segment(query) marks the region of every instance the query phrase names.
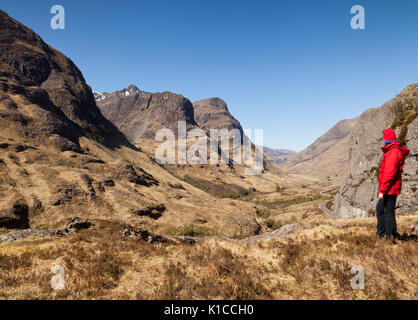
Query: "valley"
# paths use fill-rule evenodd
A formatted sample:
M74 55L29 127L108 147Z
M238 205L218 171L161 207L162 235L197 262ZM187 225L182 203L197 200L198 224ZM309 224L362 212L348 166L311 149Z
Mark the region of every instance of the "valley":
M169 92L145 92L133 84L112 93L93 91L74 62L46 43L33 31L0 10L0 299L417 299L417 277L410 271L416 269L418 220L417 193L417 126L418 84L411 85L382 107L366 110L360 117L341 121L301 152L268 148L250 140L245 134L239 121L231 114L225 101L216 96L192 102L181 94ZM375 171L380 157L378 146L382 127L392 125L413 150L405 165L405 192L402 196L398 219L400 238L396 247L375 237L375 217L372 209L377 196ZM176 145L171 152L180 160L180 144L188 149L196 140L179 133L179 123L204 137L204 147L217 143L213 153L189 152L186 157L203 159L203 162L177 161L170 163L159 161L156 152L162 141L155 140L160 129L171 130ZM361 263L367 271L367 290L353 290L350 286L351 268ZM65 288L57 291L51 286L52 266L62 267L65 272ZM239 133L236 143L221 147L219 136L210 135L213 129ZM248 164L242 159L245 149L258 161L256 174L248 174ZM369 124L379 117L383 118L381 127ZM242 161L229 160L237 149Z

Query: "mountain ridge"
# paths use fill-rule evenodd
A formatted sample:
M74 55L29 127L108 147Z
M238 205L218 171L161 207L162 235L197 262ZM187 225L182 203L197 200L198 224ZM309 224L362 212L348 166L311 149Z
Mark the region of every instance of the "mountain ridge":
M44 42L36 33L0 11L0 223L0 228L29 227L33 229L46 228L56 229L66 225L66 221L75 217L95 222L103 221L107 224L115 223L119 228L127 226L162 232L187 225L201 224L209 233L219 229L225 234L253 234L266 228L266 223L256 215L256 209L249 203L228 198L216 197L185 181L179 179L160 166L153 159L133 145L115 125L104 117L97 105L92 92L81 72L70 59ZM157 111L169 111L166 101L170 98L178 103L174 107L188 112L191 119L194 110L190 101L179 95L161 93L149 101L158 105ZM118 94L133 100L137 96L148 97L146 93L137 93L133 88Z
M351 119L344 119L339 121L324 134L318 138L310 145L305 149L290 158L284 162L280 164L280 168L288 173L291 173L324 177L331 176L338 176L343 177L347 176L349 171L348 158L348 140L358 117Z
M32 120L31 124L39 126L38 130L30 130L32 135L45 136L60 142L58 147L63 148L67 145L77 149L79 136L87 136L113 147L122 144L129 145L128 141L119 132L114 125L105 118L96 106L93 95L81 72L74 63L60 52L45 43L38 35L9 16L5 12L0 10L0 40L1 72L0 85L3 92L10 93L2 99L9 102L12 94L19 95L25 104L33 103L41 108L31 108ZM8 114L3 112L3 119L13 117L13 113L20 113L9 109Z

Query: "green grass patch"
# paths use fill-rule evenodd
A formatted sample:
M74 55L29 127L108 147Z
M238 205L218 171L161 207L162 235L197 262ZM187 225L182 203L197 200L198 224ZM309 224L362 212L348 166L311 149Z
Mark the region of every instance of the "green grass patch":
M268 208L273 209L281 209L289 207L289 206L318 200L329 200L333 199L333 197L328 195L314 194L316 195L311 195L283 200L278 200L270 202L264 200L260 201L256 201L257 204L262 205Z
M206 236L217 235L216 231L210 228L202 226L192 225L183 225L185 226L175 227L171 227L164 232L169 235L178 236L192 236L190 237Z

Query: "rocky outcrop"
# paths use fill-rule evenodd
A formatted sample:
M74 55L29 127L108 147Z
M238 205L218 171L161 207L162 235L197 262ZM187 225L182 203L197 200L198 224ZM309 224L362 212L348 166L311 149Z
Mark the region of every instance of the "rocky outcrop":
M163 204L159 204L157 205L153 205L144 207L140 209L132 209L131 212L132 213L139 216L146 216L156 220L161 217L163 212L166 210L166 206Z
M149 187L154 186L158 186L159 182L151 175L146 172L141 168L137 167L136 170L130 163L122 162L117 165L119 172L117 177L120 179L125 179L130 182L135 184L144 186ZM109 187L111 184L109 181Z
M256 234L256 235L260 234L262 228L258 221L257 220L253 215L244 213L238 213L232 216L231 217L231 221L232 220L237 224L238 224L244 234Z
M288 224L287 224L276 230L269 232L239 240L239 242L248 243L253 243L263 241L276 239L289 238L295 235L296 232L300 229L308 227L308 225Z
M126 229L122 231L122 235L127 238L136 239L144 241L151 243L158 242L165 242L167 241L163 236L149 232L148 230L142 229L138 229L134 230L130 229Z
M66 229L69 230L73 230L76 232L83 229L87 229L91 227L92 225L93 224L89 221L85 220L84 221L82 220L78 217L72 217L68 219L68 224Z
M380 149L382 141L382 131L386 128L390 127L394 128L401 143L406 144L412 151L407 158L404 168L402 194L398 199L397 205L401 212L410 212L418 209L418 184L417 180L418 170L418 94L418 83L408 86L396 97L380 107L366 110L359 118L352 132L349 144L350 175L348 179L336 195L334 207L334 217L343 218L353 218L374 215L378 192L378 175L382 153Z
M91 227L92 223L86 220L82 221L77 217L72 217L67 220L68 224L66 228L62 229L49 229L43 230L30 229L28 224L22 228L26 230L18 230L4 233L0 235L0 242L13 242L19 240L30 238L58 237L66 236L83 229L87 229Z
M70 185L63 185L65 186L61 186L55 191L58 195L58 197L52 201L51 205L54 206L60 206L70 202L75 198L80 195L82 194L78 189Z
M24 229L26 230L13 231L1 234L0 235L0 243L3 242L12 242L28 238L58 237L60 237L65 236L69 234L67 231L59 229L44 230L40 230Z
M87 188L89 192L90 200L92 201L96 201L97 199L96 191L95 191L93 186L91 177L90 177L86 174L82 174L81 177L80 177L83 182Z

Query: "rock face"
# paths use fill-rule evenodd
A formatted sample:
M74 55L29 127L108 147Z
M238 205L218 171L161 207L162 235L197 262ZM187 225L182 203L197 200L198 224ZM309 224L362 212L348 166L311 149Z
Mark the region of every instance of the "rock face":
M139 141L143 138L153 139L158 129L167 128L177 134L177 127L178 121L185 121L188 129L195 127L194 110L191 102L186 98L180 95L169 92L155 93L150 93L139 90L136 86L131 85L122 90L111 93L112 94L95 92L96 103L105 117L117 126L126 136L131 142L135 143Z
M222 129L224 128L229 130L236 129L238 130L243 138L243 129L239 121L234 118L228 110L226 102L219 98L215 97L216 98L212 98L200 100L193 103L195 119L200 128L201 128L206 132L209 137L210 133L210 129Z
M146 216L156 220L162 216L162 214L166 209L165 205L163 204L159 204L157 205L149 206L139 209L132 209L131 212L139 216Z
M305 149L296 155L289 157L287 161L283 162L280 166L281 169L289 173L301 174L325 177L338 175L346 177L349 172L348 154L349 146L349 138L354 126L359 118L341 120L313 143Z
M418 209L418 184L417 180L418 168L417 158L418 154L418 83L408 86L396 97L380 107L366 110L359 118L353 130L349 144L350 177L336 195L334 207L334 216L340 218L350 218L363 217L375 214L375 209L378 193L378 175L381 159L383 155L381 149L382 131L389 127L394 128L401 143L407 145L412 151L407 158L404 168L402 194L398 199L397 205L401 212L410 212Z
M110 122L103 117L96 105L91 89L86 83L81 72L72 61L56 50L48 45L35 33L0 10L0 121L5 125L13 125L15 132L20 135L25 135L31 138L47 139L60 150L79 150L79 137L86 136L108 145L117 144L127 144L126 139Z

